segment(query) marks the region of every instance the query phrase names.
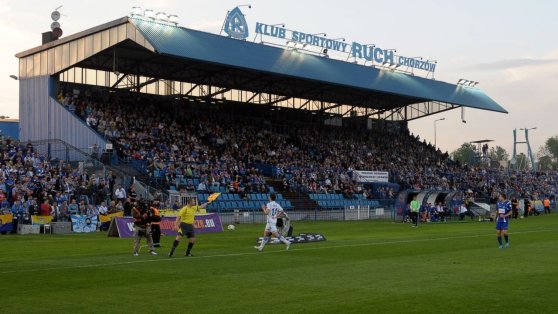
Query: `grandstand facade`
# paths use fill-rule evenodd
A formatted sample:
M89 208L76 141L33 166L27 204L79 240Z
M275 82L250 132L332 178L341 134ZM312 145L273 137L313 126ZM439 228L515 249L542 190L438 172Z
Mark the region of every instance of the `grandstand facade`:
M463 106L500 112L507 112L478 88L467 87L317 56L302 54L295 51L248 42L147 20L125 17L17 54L19 59L21 140L44 140L45 136L64 140L76 146L107 143L79 125L50 101L57 94L60 81L148 93L164 96L203 100L209 102L235 101L273 107L289 107L337 117L359 116L394 121L407 121Z
M217 181L217 190L226 194L212 209L254 208L266 199L267 193L282 188L285 198L303 194L307 202L281 198L284 207L299 209L313 205L326 209L365 204L377 207L379 202L365 199L362 186L351 183L350 173L359 162L369 170L390 172L390 181L413 188L417 183L403 164L405 156L395 166L386 155L375 159L371 152L390 150L395 142L402 157L406 148L411 147L429 157L430 163L446 162L447 158L408 135L407 121L462 107L507 113L505 109L478 88L447 83L381 68L350 63L288 49L235 39L140 18L125 17L19 53L20 111L20 141L61 141L83 152L90 152L94 146L119 155L114 160L127 160L140 173L147 173L152 183L166 190L180 190L189 186L188 178L195 180L196 185L206 180L208 187L200 193L201 200L214 190L210 186ZM241 139L235 138L239 143L237 152L227 145L228 136L218 135L221 128L227 127L249 139L262 141L261 147L242 150ZM129 121L108 121L109 126L99 127L96 120L119 116L123 112L130 113L134 121L145 120L146 124L159 125L143 133L141 122L131 127ZM190 138L195 139L190 154L179 155L166 131L168 127L185 138L180 142L188 147ZM305 145L308 139L334 143L330 151ZM235 175L248 195L241 198L230 187L236 182ZM201 132L193 127L197 121L204 121L212 131ZM341 195L345 192L355 201L344 202L340 196L320 196L323 192ZM144 142L134 143L123 134L125 130L138 138L145 135ZM437 179L433 173L430 179L447 188L462 188ZM386 183L378 192L393 198L391 187ZM48 151L50 157L69 159L68 151L57 157L57 151ZM290 156L303 156L309 154L313 158L286 162ZM287 144L275 147L266 145L268 139ZM284 156L274 150L292 150L289 156ZM339 127L348 127L354 131L338 131ZM87 120L95 115L95 125ZM343 143L357 143L349 148ZM451 171L449 163L444 170ZM194 162L204 166L191 166Z

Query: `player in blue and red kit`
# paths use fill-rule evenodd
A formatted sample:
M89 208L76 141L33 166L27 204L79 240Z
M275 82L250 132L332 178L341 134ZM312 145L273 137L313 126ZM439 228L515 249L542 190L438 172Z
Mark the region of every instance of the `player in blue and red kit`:
M497 204L497 217L496 222L497 238L499 243L499 247L501 250L503 246L502 239L502 233L504 234L504 238L506 242L505 247L508 248L509 246L508 230L508 226L510 218L509 218L512 213L512 205L510 201L506 200L506 195L502 192L499 197L499 200Z

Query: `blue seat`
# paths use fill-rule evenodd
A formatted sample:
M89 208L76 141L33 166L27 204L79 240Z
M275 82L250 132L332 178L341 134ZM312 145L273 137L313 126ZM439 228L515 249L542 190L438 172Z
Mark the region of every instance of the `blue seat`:
M285 203L285 207L288 209L292 209L293 207L292 203L290 202L292 201L286 200Z

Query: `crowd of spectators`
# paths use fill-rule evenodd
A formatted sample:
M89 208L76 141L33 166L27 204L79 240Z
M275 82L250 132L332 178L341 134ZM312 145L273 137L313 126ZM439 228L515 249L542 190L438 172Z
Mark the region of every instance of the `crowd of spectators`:
M505 170L477 168L459 164L417 136L411 134L406 126L379 128L371 130L329 126L311 122L311 115L306 116L308 123L293 123L276 111L272 114L259 111L238 113L227 104L190 103L186 105L143 95L131 94L123 97L115 93L81 93L74 90L61 93L59 99L94 129L112 142L121 158L144 162L149 176L158 177L168 185L190 185L188 179L198 178L200 182L194 189L202 190L222 186L232 192L263 192L266 188L260 165L271 165L277 178L282 179L284 189L306 193L342 193L348 197L362 193L371 198L393 198L398 191L387 185L375 188L354 182L350 173L355 170L389 171L390 181L399 185L401 189L436 190L472 190L478 195L495 198L498 192L515 192L523 196L535 193L542 195L555 194L558 181L558 173L509 172Z
M113 193L123 188L116 184L116 176L110 171L103 175L89 174L76 164L67 163L62 160L54 160L36 150L30 142L26 144L8 139L3 139L0 143L0 204L2 213L12 213L20 221L29 221L31 215L52 216L55 221L69 221L71 215L95 215L121 211L131 208L131 204L135 200L136 194L133 188L122 197L122 193Z

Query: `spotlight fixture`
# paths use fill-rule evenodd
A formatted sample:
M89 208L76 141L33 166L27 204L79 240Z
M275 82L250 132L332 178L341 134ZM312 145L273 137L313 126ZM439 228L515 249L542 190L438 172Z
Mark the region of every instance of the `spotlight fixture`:
M146 9L144 12L144 16L147 18L155 18L155 13L154 11L150 9Z
M169 16L168 14L168 21L175 24L175 25L178 24L178 16L174 14L170 14Z
M166 13L162 12L157 12L155 15L155 17L157 20L166 21L168 20L168 15Z
M143 15L143 11L142 11L141 7L137 6L133 6L135 7L132 7L131 11L131 15L133 16L138 15Z

